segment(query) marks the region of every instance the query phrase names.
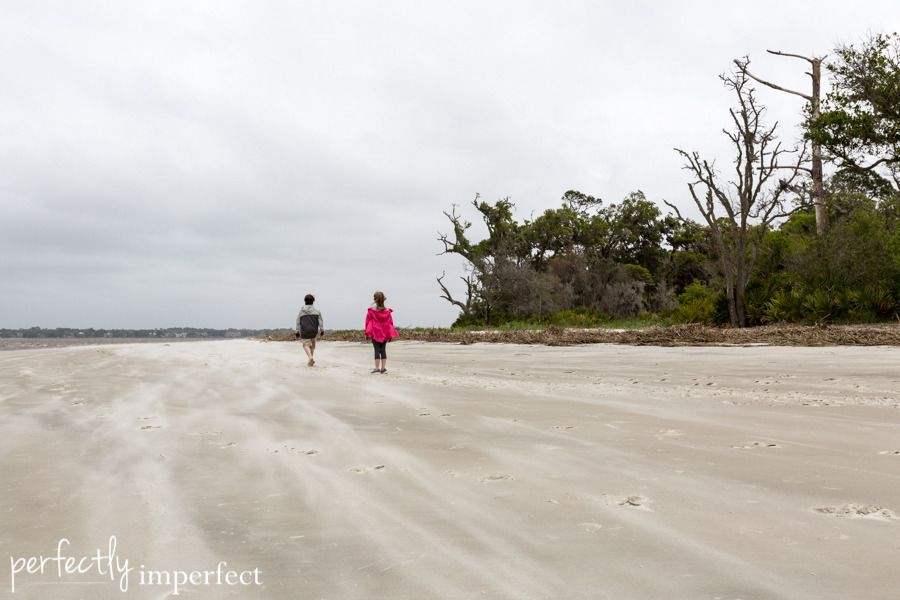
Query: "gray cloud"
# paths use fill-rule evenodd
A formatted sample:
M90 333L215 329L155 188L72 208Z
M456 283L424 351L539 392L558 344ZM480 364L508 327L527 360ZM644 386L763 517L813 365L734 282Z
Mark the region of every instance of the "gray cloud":
M790 85L803 86L802 65L764 55L767 46L821 54L838 42L856 39L895 16L892 2L868 2L865 11L838 2L755 4L755 14L720 2L565 3L562 7L540 2L377 3L211 2L19 2L6 2L0 29L0 198L0 313L2 326L290 326L300 298L309 289L318 295L330 327L357 326L374 288L385 289L402 325L446 325L455 312L438 297L434 275L462 272L459 259L438 256L437 231L447 228L441 211L470 201L477 191L488 201L510 195L522 216L556 205L565 189L579 189L615 202L639 187L653 200L668 199L689 210L674 145L728 157L718 129L727 124L728 97L716 79L734 57L749 53L762 72ZM789 140L796 135L799 103L774 92L763 97Z

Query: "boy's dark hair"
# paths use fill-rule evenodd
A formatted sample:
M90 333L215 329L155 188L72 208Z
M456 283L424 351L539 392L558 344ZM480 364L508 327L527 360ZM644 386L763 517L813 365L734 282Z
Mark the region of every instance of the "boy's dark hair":
M308 294L304 297L304 301L306 305L311 305L314 303L315 299L313 295L309 294Z

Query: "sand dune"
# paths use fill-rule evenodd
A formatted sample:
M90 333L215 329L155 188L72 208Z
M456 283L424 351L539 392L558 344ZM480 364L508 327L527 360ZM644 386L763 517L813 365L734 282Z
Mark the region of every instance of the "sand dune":
M242 574L257 569L261 584L186 583L178 588L185 598L347 599L842 598L897 598L900 585L900 348L656 348L601 345L559 348L505 345L392 344L388 375L369 375L369 346L339 342L320 344L317 368L305 368L299 344L242 341L144 344L28 350L0 353L0 461L4 492L0 497L3 598L55 599L173 598L173 582L140 585L141 574L214 571L221 561ZM121 575L58 573L55 561L29 574L24 558L56 556L59 539L68 538L67 557L107 552L113 535L118 559L130 561L125 593Z

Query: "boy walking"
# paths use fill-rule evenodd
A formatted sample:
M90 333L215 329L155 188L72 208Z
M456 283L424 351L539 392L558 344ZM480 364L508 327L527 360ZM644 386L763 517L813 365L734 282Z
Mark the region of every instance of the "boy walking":
M313 306L315 299L313 295L307 294L304 298L305 305L301 309L296 320L296 331L302 342L303 348L308 358L308 366L311 367L315 365L314 354L316 343L316 337L319 335L324 336L324 321L320 311Z

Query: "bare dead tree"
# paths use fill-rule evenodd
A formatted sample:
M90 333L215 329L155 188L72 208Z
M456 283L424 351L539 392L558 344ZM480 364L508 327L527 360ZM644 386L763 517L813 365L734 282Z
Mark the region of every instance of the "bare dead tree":
M443 281L446 276L446 271L436 280L442 292L440 297L461 309L464 316L470 316L486 267L486 260L482 253L477 250L466 236L466 232L471 226L471 222L465 221L457 211L458 206L454 204L450 212L442 211L450 222L453 230L452 237L445 233L439 233L438 241L443 244L443 250L437 255L450 254L458 254L466 260L471 271L469 275L460 278L466 286L465 301L455 299ZM480 197L477 193L472 203L477 208Z
M471 274L465 277L459 277L466 285L466 298L464 302L459 300L454 299L450 292L443 282L443 280L446 276L446 272L442 272L442 276L436 279L442 291L442 295L440 297L457 306L462 310L463 315L468 316L471 311L473 298L477 288L476 283Z
M749 58L735 59L734 61L740 71L752 79L773 89L798 96L805 99L809 104L809 112L810 120L816 120L820 115L821 64L826 57L810 57L779 51L767 50L768 53L779 56L796 58L807 61L811 67L810 71L806 73L811 79L811 93L807 94L786 88L758 77L748 70ZM822 155L821 143L813 139L811 158L811 169L803 169L809 172L812 180L812 196L815 212L817 236L823 235L827 226L827 213L825 209L825 198L823 178Z
M762 238L775 220L792 212L785 207L788 195L800 191L795 182L806 158L806 146L793 150L783 149L775 134L777 123L770 127L764 125L761 118L765 108L757 102L745 71L739 69L734 74L721 76L722 82L736 93L738 104L729 110L735 129L723 131L732 143L735 151L733 179L723 180L713 163L701 158L699 153L674 148L685 160L684 168L695 178L688 186L691 197L710 229L718 254L719 264L725 283L731 324L740 327L746 326L745 292L754 268ZM788 167L778 162L790 154L796 154L796 162ZM677 207L666 201L680 220L685 221ZM776 177L780 173L788 173L785 177Z

